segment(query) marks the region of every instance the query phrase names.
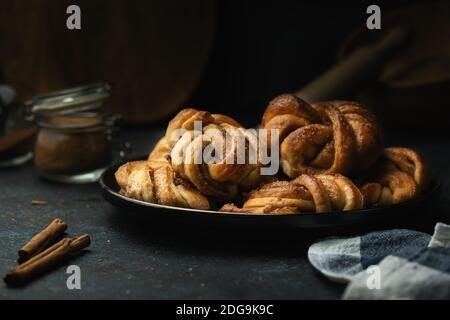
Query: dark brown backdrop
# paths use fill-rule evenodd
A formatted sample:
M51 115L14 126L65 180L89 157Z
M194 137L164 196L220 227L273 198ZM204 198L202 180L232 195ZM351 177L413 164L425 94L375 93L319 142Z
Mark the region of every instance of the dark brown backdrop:
M129 121L144 122L165 117L188 98L199 80L207 60L214 34L215 2L210 0L179 1L173 0L148 0L144 1L130 0L111 1L103 0L0 0L0 67L5 81L18 89L21 97L28 100L32 95L96 81L107 81L115 86L114 95L111 105L115 111L120 111ZM66 8L71 4L78 4L82 9L82 31L69 31L66 27Z

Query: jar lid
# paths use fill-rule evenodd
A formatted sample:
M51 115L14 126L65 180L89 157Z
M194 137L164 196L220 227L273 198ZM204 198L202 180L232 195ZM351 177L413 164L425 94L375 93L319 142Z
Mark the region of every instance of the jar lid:
M111 89L109 85L102 83L96 83L88 85L82 86L38 96L34 97L32 103L32 108L31 110L33 114L47 115L62 114L74 114L88 111L92 112L102 107L102 102L110 96L110 91Z

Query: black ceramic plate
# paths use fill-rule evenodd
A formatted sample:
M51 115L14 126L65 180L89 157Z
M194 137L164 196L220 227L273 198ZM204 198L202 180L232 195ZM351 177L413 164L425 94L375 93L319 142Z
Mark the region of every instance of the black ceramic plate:
M117 164L105 171L100 180L103 195L106 200L120 209L120 214L131 215L137 214L144 217L168 220L175 223L212 224L216 226L234 225L247 226L262 226L273 228L287 226L305 228L335 228L367 224L376 226L378 222L389 222L407 220L418 214L424 214L426 209L440 189L440 182L434 178L429 189L419 198L399 204L376 208L342 212L335 212L319 214L315 213L310 213L270 215L264 214L257 215L239 214L227 214L216 211L206 211L159 205L133 199L119 194L119 187L116 182L114 175L121 164Z

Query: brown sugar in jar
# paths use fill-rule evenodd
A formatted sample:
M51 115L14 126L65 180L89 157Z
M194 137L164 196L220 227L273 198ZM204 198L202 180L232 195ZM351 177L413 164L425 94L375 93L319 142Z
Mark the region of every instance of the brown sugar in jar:
M38 130L34 150L34 160L36 166L43 177L60 182L73 183L84 183L95 182L112 161L112 133L115 127L115 117L111 117L103 105L104 100L109 97L109 86L99 83L91 85L75 88L37 97L33 101L33 113Z
M96 117L78 117L57 117L41 123L39 132L37 136L34 154L35 163L38 169L46 176L70 176L87 174L106 167L111 161L112 156L111 152L112 146L108 127L104 125L103 119Z

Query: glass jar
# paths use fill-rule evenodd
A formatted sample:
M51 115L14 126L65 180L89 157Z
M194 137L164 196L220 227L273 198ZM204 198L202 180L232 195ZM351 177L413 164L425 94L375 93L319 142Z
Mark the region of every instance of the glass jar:
M87 183L97 181L102 173L112 163L113 153L112 136L116 126L116 117L112 117L105 109L103 103L109 96L110 87L100 83L58 92L43 96L39 96L33 99L32 113L38 129L34 150L34 160L36 166L43 177L60 182L71 183Z
M22 165L32 159L32 152L36 130L34 125L26 120L26 106L19 103L16 98L16 93L12 88L5 85L0 85L0 168L8 168Z

